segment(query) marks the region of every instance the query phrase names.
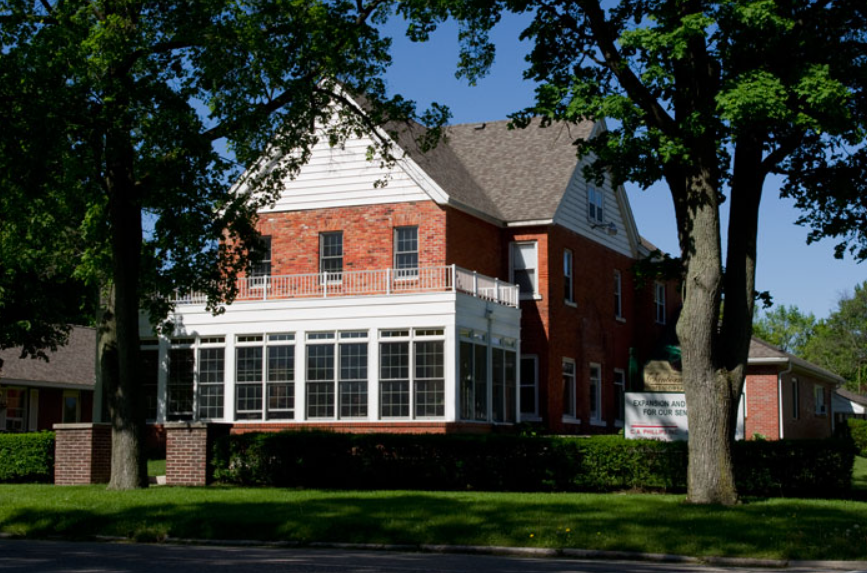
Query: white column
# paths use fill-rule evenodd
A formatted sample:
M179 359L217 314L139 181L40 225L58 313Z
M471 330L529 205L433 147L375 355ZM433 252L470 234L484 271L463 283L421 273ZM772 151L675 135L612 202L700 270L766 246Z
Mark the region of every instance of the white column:
M236 356L235 345L236 339L234 334L227 334L225 338L224 365L224 395L223 420L229 422L235 422L235 398Z
M294 385L295 391L295 420L301 422L306 420L305 396L306 380L306 338L306 333L303 329L296 331L295 358L295 381Z

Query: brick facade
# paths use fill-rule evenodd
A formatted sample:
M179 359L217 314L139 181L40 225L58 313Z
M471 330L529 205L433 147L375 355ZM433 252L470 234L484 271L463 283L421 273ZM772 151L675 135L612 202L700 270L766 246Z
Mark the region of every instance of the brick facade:
M263 235L271 236L272 248L271 274L275 276L319 273L320 233L343 231L343 267L346 271L394 268L394 228L406 226L418 226L419 252L419 267L426 267L446 265L446 212L432 201L332 208L289 212L264 213L260 216L259 229Z
M55 485L83 485L109 482L111 470L111 426L106 424L78 423L80 424L55 424L54 429L56 435L55 450Z
M774 440L780 439L779 430L778 369L771 367L750 367L745 381L746 395L745 439L753 439L758 434L767 439Z
M788 439L813 438L820 438L832 436L832 414L831 407L834 385L796 371L791 373L783 374L782 386L783 402L783 437ZM815 388L820 388L825 397L825 414L818 413L815 400ZM798 385L799 403L797 418L794 414L793 389L794 382Z
M209 466L211 451L211 444L219 435L228 433L230 426L222 424L190 422L165 423L164 428L166 439L166 485L185 486L195 486L206 485L210 480Z

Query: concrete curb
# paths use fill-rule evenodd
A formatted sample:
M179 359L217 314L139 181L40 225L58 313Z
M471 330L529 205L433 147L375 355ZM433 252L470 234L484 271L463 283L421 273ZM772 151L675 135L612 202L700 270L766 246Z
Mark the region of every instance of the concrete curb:
M305 547L321 549L327 548L353 550L489 555L534 558L558 558L604 560L643 561L647 562L704 564L731 567L751 567L773 569L786 569L791 568L808 569L813 568L846 570L861 569L867 571L867 561L795 561L749 558L725 557L699 557L671 554L594 550L570 548L559 549L524 547L423 544L392 544L316 542L238 540L215 540L168 537L161 542L185 545L288 548ZM94 536L97 540L111 542L136 542L128 538L113 536ZM0 538L13 536L0 534Z

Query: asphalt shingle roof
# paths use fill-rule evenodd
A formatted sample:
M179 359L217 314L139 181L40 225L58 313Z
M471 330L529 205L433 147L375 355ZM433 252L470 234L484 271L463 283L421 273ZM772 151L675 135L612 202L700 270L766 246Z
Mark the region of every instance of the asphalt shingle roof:
M844 382L843 378L836 374L795 355L787 352L758 338L753 337L750 342L749 355L749 360L760 360L764 358L783 359L788 359L792 364L812 371L838 383Z
M402 129L399 144L410 156L450 197L463 204L502 221L510 222L553 218L577 164L575 141L589 137L595 124L590 120L576 125L559 123L542 128L540 119L535 119L525 129L508 129L509 120L448 126L444 131L445 139L430 151L421 152L413 139L423 133L423 128L418 125Z
M0 371L0 383L15 381L31 383L62 384L69 384L92 388L95 384L95 359L96 329L76 326L71 329L68 344L48 353L49 361L29 358L20 358L20 349L13 348L0 351L0 358L4 362Z

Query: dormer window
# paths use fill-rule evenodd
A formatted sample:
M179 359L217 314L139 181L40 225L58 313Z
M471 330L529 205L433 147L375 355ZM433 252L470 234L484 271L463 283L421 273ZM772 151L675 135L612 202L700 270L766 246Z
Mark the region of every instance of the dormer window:
M604 222L604 197L601 191L591 187L588 187L587 191L588 203L588 218L592 223L601 224Z

